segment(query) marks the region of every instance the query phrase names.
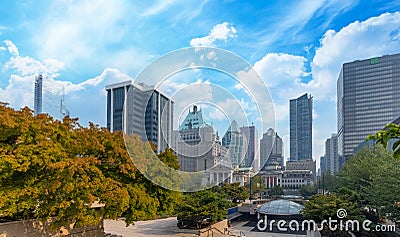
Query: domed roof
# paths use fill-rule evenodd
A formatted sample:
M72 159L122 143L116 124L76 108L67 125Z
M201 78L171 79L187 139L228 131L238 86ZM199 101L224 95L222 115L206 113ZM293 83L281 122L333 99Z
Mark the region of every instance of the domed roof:
M300 214L301 210L305 207L304 206L295 202L281 199L282 200L276 200L268 202L261 206L258 210L258 212L262 214L277 215L295 215Z

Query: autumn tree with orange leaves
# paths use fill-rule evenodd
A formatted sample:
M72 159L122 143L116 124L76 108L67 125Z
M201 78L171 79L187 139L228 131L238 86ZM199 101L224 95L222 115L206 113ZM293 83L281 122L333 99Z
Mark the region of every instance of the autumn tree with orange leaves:
M76 119L65 117L62 121L56 120L45 114L34 116L31 110L26 107L17 111L1 102L0 110L0 221L29 219L36 218L42 219L55 218L54 225L59 226L74 222L76 227L100 222L101 216L114 219L124 215L127 225L136 220L142 220L155 218L159 215L169 215L173 213L174 207L181 199L180 193L163 189L144 178L136 168L126 150L124 141L121 133L112 133L91 123L86 127L81 126ZM173 168L179 167L177 159L169 149L158 156ZM90 206L94 203L104 204L98 211ZM137 139L137 147L148 145Z

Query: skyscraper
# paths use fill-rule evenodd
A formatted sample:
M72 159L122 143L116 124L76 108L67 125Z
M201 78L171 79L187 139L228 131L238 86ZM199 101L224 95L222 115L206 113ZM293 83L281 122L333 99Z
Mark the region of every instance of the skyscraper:
M165 95L152 87L142 83L138 84L131 81L127 81L106 86L107 96L107 128L111 131L123 131L127 134L136 134L140 136L143 141L150 141L157 145L157 153L166 149L172 142L173 114L173 101Z
M253 171L258 171L260 167L259 158L260 160L259 145L259 141L257 128L253 125L249 126L245 126L240 128L242 135L246 138L247 142L247 150L245 158L241 165L243 167L253 167Z
M380 130L387 124L399 117L400 113L400 53L393 55L387 55L380 57L356 61L348 63L344 63L338 78L337 87L337 110L338 132L338 153L346 158L351 154L358 145L364 141L367 136Z
M298 98L290 100L290 161L297 161L312 160L312 95L308 96L307 93Z
M35 77L34 97L34 115L38 115L38 114L42 113L42 92L43 82L43 78L42 74L39 74L39 75Z
M324 170L321 169L321 171L329 172L333 174L334 173L338 172L340 168L338 150L337 142L338 138L337 139L337 134L332 134L331 138L328 138L325 143L325 147L324 164ZM322 168L322 163L321 166Z
M227 131L224 135L222 139L222 146L223 146L229 150L229 156L233 167L235 168L241 165L241 164L244 160L246 153L246 145L247 141L241 133L237 123L234 119Z
M267 132L263 134L263 136L260 142L260 169L264 169L266 165L272 162L278 162L281 167L284 167L283 150L283 143L282 139L273 128L269 128Z

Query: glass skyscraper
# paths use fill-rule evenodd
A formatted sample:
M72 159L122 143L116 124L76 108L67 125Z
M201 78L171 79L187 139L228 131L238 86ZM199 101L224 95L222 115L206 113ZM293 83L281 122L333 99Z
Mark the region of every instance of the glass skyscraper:
M312 160L312 97L306 93L298 98L290 100L290 161L299 161Z
M43 81L43 77L40 73L39 75L35 77L35 81L34 96L34 115L38 115L38 114L42 113L42 93Z
M400 53L393 55L387 55L380 57L361 60L343 64L337 83L337 109L338 131L338 147L339 155L344 155L345 159L364 141L367 136L380 130L388 123L400 116Z
M110 85L106 86L107 96L107 129L111 131L123 131L127 134L136 134L140 136L143 141L150 141L157 145L157 152L163 151L172 144L173 114L173 101L168 97L152 87L146 85L142 83L138 84L130 81Z

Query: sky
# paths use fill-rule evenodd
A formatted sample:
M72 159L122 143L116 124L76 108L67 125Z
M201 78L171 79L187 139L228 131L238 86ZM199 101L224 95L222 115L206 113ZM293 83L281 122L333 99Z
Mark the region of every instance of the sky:
M60 117L60 102L62 98L72 117L78 117L81 124L85 126L91 121L102 126L106 126L106 101L105 86L117 82L135 79L142 70L162 56L183 48L201 46L206 46L229 51L241 58L254 68L263 82L258 91L257 87L250 88L252 93L244 93L241 86L232 82L232 78L216 71L204 69L194 69L174 74L159 89L169 95L178 95L182 89L181 97L176 97L175 128L182 120L196 93L205 90L200 94L211 101L217 101L215 93L220 95L218 102L211 106L203 104L204 114L209 123L215 124L222 135L229 122L219 108L232 108L230 101L236 101L246 113L256 110L256 102L251 100L251 94L260 94L265 85L274 105L274 128L284 140L285 157L289 157L289 100L309 92L313 97L313 158L317 160L324 154L324 143L337 129L336 106L336 81L343 63L389 54L400 53L400 1L353 0L345 1L334 0L240 1L231 0L209 1L161 0L157 1L99 0L19 1L0 1L0 100L17 109L27 106L33 109L34 78L39 73L45 75L43 109L56 117ZM269 128L257 122L257 114L251 114L249 121L255 122L260 136ZM220 91L229 91L233 97L222 97ZM198 86L208 87L200 90Z

